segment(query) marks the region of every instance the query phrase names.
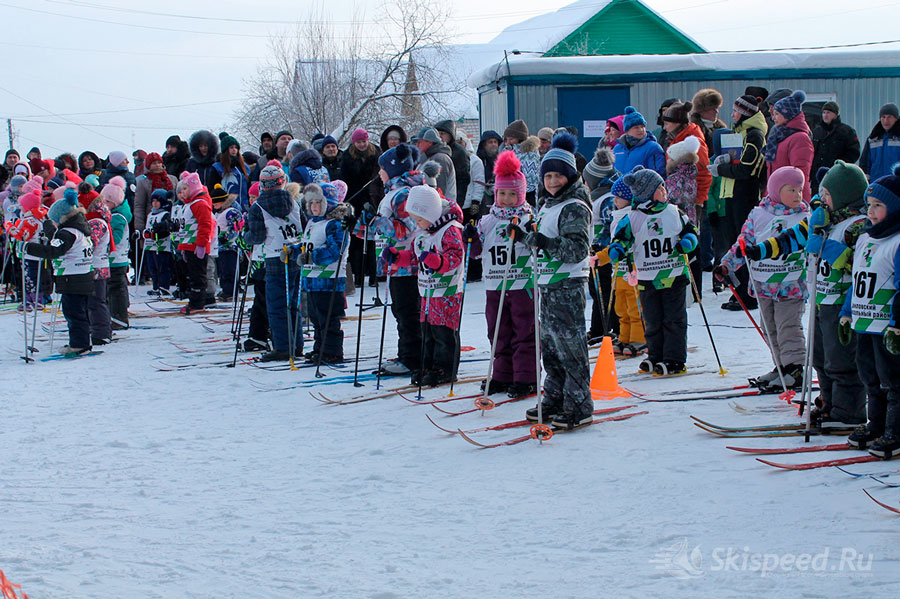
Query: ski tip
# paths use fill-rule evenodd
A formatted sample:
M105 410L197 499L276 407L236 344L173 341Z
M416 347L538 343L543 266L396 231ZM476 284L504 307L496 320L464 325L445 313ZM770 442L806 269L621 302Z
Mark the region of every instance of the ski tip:
M883 508L896 514L900 514L900 509L888 505L880 501L874 497L864 488L863 491L870 499Z
M443 427L439 425L433 420L429 414L426 414L426 418L437 428L442 431L449 434L454 435L458 434L459 429L455 430L448 429Z
M788 470L792 469L792 466L788 464L784 464L771 461L761 458L756 458L756 460L764 464L774 467Z
M474 440L465 433L460 429L457 429L457 434L465 440L471 444L479 448L484 449L491 447Z
M750 448L730 446L726 446L726 449L738 452L745 453L756 453L758 450L754 448Z

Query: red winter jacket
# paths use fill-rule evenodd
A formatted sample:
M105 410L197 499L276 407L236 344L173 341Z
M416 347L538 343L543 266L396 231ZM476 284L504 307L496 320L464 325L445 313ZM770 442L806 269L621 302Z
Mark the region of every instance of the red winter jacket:
M707 199L712 182L712 176L707 167L709 166L709 154L703 131L696 123L689 123L672 141L670 145L683 141L686 137L691 136L697 137L700 142L700 148L698 152L699 160L697 164L698 171L696 181L697 186L696 203L698 205L703 206Z
M800 130L782 141L777 147L775 160L767 163L767 175L771 176L774 171L784 166L793 166L800 169L805 177L803 193L803 199L808 202L811 200L810 173L814 157L814 149L809 128L802 112L784 125L786 127Z
M207 254L210 252L212 235L215 228L215 222L212 215L212 201L205 187L203 191L193 198L188 201L193 203L190 207L193 214L198 223L197 243L180 243L177 249L181 250L194 251L198 245L205 247ZM197 198L202 201L194 202Z

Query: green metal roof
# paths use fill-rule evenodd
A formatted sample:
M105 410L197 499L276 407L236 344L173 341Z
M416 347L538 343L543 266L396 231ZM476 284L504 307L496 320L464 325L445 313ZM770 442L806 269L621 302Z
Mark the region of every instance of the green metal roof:
M706 53L704 49L638 0L614 0L543 55L549 57L597 55L674 54Z

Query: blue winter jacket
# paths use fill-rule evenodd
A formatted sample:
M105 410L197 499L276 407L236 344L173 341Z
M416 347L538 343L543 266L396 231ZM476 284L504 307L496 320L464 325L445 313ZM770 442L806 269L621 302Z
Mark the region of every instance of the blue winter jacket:
M293 157L290 163L289 177L291 182L299 183L303 186L312 183L326 182L330 181L329 175L327 170L323 165L321 155L315 149L308 149Z
M319 217L311 217L311 222L318 222L324 219L329 220L326 229L326 240L325 245L314 249L311 256L313 263L317 265L327 265L338 260L342 254L345 230L342 225L342 216L347 213L343 205L339 205L336 209L332 210L327 215ZM334 290L341 292L345 291L346 276L339 276L335 279L331 278L318 278L302 277L303 291L320 292L330 292ZM347 240L349 245L349 236Z
M257 245L264 243L266 238L266 225L261 209L265 209L272 216L283 218L287 217L293 209L294 201L290 194L282 189L262 191L256 203L248 211L242 236L246 244Z
M868 175L871 182L876 181L880 177L891 174L893 165L900 161L900 120L886 133L880 122L876 124L866 142L858 162L861 169Z
M666 160L665 153L652 133L648 131L643 139L636 145L630 148L626 145L625 134L619 138L613 150L616 159L615 164L616 170L624 174L630 173L637 164L651 169L659 173L661 177L666 178Z

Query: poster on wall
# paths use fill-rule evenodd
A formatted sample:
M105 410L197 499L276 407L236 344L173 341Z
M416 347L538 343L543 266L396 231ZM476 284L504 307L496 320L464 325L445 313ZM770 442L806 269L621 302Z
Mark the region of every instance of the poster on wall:
M607 120L583 120L582 136L586 138L600 138L604 137L607 123Z

